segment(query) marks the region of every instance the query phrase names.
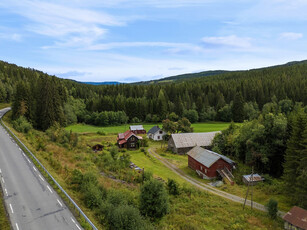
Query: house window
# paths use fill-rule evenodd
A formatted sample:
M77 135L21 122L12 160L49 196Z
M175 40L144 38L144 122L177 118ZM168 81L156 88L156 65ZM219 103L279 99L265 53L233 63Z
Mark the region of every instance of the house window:
M160 139L160 136L157 136L157 139Z
M159 134L162 134L162 130L161 131L160 129Z
M134 141L136 139L133 137L131 137L131 141Z
M135 143L131 143L130 146L132 148L136 147L135 146Z
M201 172L203 170L202 166L200 166Z
M205 169L205 173L207 173L207 169Z

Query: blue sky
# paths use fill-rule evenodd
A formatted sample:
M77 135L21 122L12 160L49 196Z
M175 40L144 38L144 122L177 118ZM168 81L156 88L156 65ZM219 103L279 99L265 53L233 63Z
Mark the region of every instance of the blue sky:
M73 79L81 81L114 81L129 82L154 79L185 73L219 69L231 70L255 68L285 63L290 61L307 59L307 0L260 0L256 1L244 0L227 1L217 0L74 0L67 1L60 0L0 0L0 59L12 63L26 67L34 68L60 77Z

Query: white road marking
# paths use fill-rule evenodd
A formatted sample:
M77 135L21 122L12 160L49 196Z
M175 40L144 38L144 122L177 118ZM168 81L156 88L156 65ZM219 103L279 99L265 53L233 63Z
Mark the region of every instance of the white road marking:
M39 176L42 181L44 181L43 177L40 175Z
M18 224L16 222L16 229L19 230Z
M74 224L75 222L73 218L72 217L71 219Z
M57 202L61 205L59 206L63 207L62 203L57 199Z
M76 224L77 228L80 230L82 229Z
M53 193L49 186L47 184L47 187L51 193Z
M38 170L33 166L33 168L36 172Z
M12 214L14 213L13 209L11 204L9 204Z
M8 195L7 189L6 188L5 191L7 197Z
M26 156L22 151L23 156L26 157Z
M5 183L4 179L2 178L4 177L1 178L3 183Z
M32 162L28 159L27 159L30 164Z
M0 175L2 172L0 168L0 170Z
M22 151L20 147L19 149L21 151Z

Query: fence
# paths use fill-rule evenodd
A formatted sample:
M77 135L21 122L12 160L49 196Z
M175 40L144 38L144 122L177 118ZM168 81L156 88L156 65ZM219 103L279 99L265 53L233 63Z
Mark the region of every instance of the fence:
M0 117L0 122L2 125L10 134L16 141L17 144L21 147L26 150L28 154L30 154L31 157L30 158L35 160L36 162L41 168L49 177L65 196L71 203L78 212L83 216L85 221L95 230L98 230L95 226L90 220L83 212L73 200L59 184L52 176L47 170L40 162L35 156L19 139L2 121L2 117ZM6 111L5 112L3 115L9 111L10 109Z

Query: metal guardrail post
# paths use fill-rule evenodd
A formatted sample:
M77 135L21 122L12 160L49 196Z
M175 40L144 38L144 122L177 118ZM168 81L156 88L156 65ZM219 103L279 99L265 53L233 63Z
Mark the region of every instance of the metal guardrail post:
M95 226L90 220L83 212L79 207L73 200L59 184L51 175L47 170L40 162L30 150L26 147L12 131L3 123L2 118L3 117L0 117L0 121L1 125L7 129L10 134L11 135L15 137L15 141L16 140L20 143L17 143L23 147L23 148L27 150L27 151L31 156L44 171L51 179L55 184L61 191L69 200L78 211L80 217L80 214L84 217L85 221L89 223L94 230L98 230ZM6 111L5 112L3 115L4 116L10 109Z

